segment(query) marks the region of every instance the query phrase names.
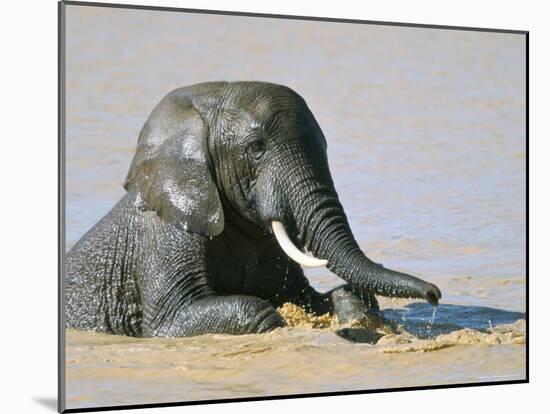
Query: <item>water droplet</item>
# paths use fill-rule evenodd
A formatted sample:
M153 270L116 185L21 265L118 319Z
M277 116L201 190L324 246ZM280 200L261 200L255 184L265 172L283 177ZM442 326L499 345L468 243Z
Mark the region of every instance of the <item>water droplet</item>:
M437 309L437 307L434 307L431 320L430 324L433 325L433 324L435 320Z
M437 309L437 307L434 307L431 319L427 326L427 333L430 334L435 320Z

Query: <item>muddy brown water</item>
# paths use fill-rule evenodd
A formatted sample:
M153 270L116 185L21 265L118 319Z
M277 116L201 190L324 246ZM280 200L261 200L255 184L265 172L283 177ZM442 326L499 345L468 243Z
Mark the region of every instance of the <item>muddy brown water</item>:
M525 377L525 340L522 323L500 328L504 332L490 334L472 330L461 330L429 340L408 339L401 335L387 336L376 345L350 343L327 330L296 328L285 328L263 335L228 336L218 335L173 339L163 338L139 339L76 331L68 331L67 376L67 397L71 406L95 406L132 404L311 393L457 383L520 379Z
M155 104L170 90L183 85L212 80L262 80L289 85L303 95L326 135L332 175L356 238L369 257L389 267L407 271L439 285L445 297L434 315L432 307L421 302L383 299L381 303L387 318L405 327L408 334L386 335L378 344L352 343L336 335L333 329L284 328L268 334L237 337L214 335L176 339L139 339L67 330L67 408L383 388L521 379L525 377L525 230L525 51L523 38L518 35L427 29L153 12L68 6L67 33L66 239L68 249L123 196L122 184L134 150L140 128ZM307 270L311 283L323 292L342 282L325 269Z

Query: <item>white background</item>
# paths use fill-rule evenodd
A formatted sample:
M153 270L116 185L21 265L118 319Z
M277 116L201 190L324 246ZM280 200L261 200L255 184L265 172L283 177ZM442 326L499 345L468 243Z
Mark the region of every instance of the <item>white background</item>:
M54 412L57 384L57 6L54 0L5 1L2 6L0 100L2 107L0 146L0 177L2 257L1 278L0 372L2 377L0 406L1 412ZM240 0L150 1L134 1L140 4L373 20L530 30L530 222L530 335L530 384L426 391L373 394L354 396L166 408L135 412L192 413L228 412L232 413L337 411L426 413L424 412L469 413L486 411L502 413L537 412L547 405L544 393L548 393L549 315L546 296L549 286L548 266L545 259L548 254L544 235L548 230L548 212L550 208L546 191L549 161L545 160L549 152L547 92L549 67L549 35L548 14L542 1L424 1L379 1L366 5L356 0L326 1L282 0L261 2Z

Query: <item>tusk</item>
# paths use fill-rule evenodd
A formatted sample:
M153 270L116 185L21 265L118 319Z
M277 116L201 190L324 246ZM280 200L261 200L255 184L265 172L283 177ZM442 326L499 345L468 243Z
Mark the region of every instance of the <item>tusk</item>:
M326 266L328 262L327 260L318 259L314 257L307 255L299 250L291 241L282 223L278 221L272 221L271 225L272 225L273 232L282 250L292 259L303 266L310 267L317 267Z

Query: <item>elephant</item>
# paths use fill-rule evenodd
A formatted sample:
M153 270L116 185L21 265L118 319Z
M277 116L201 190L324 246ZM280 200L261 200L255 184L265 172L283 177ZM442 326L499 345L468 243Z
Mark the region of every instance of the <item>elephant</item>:
M420 298L437 307L441 294L437 286L405 273L389 269L367 258L355 240L329 170L326 139L304 99L290 87L264 82L242 81L201 83L176 89L166 95L153 110L140 132L136 150L124 183L125 194L112 209L80 239L66 255L65 298L67 327L85 330L138 337L182 337L206 334L250 334L267 332L286 325L277 308L288 301L316 315L331 313L344 320L370 312L380 312L376 295L405 298ZM346 283L326 293L317 292L305 277L302 266L325 266Z

